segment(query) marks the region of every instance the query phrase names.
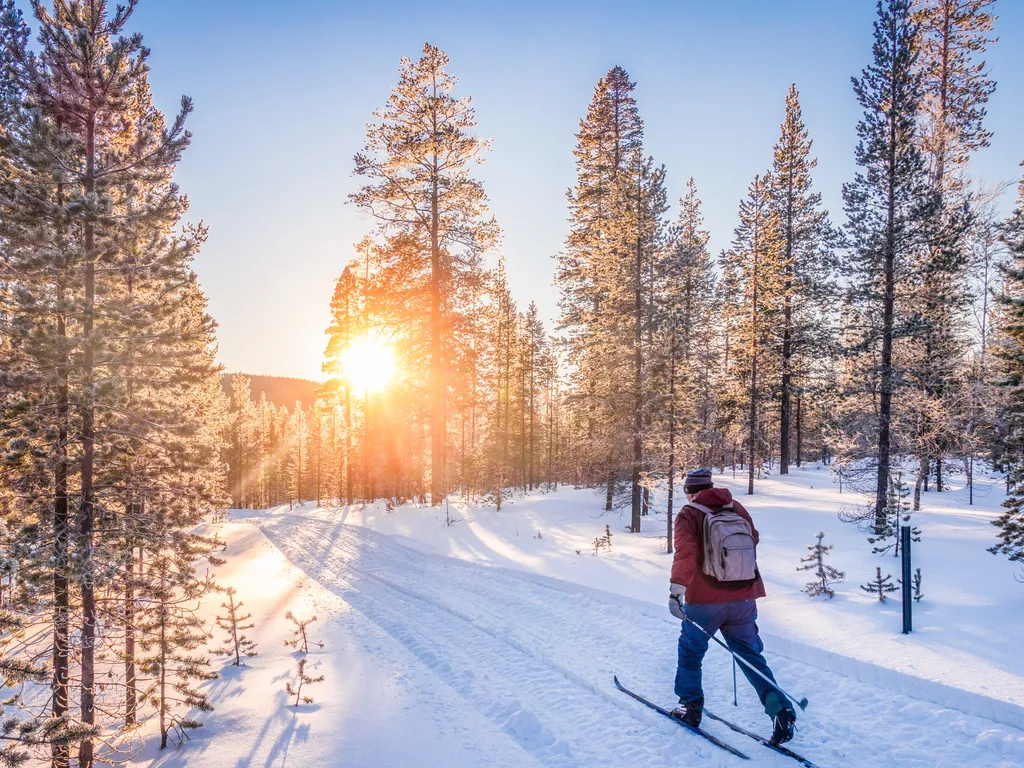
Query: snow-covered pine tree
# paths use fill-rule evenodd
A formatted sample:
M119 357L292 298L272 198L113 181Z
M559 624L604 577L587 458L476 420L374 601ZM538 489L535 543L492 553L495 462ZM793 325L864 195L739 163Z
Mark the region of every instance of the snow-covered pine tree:
M772 183L770 174L756 175L739 207L739 223L735 230L733 244L725 256L735 273L740 293L730 300L742 310L734 317L732 332L735 342L730 351L731 361L730 372L734 377L733 388L745 411L744 439L748 474L748 494L754 494L754 482L760 462L767 454L761 447L765 437L762 403L764 399L766 373L776 367L777 360L769 335L776 322L781 306L781 262L779 256L779 220L771 198Z
M965 331L970 300L966 276L974 214L968 167L972 153L988 145L992 134L983 126L987 102L996 85L989 77L984 59L987 46L993 42L993 0L923 0L913 13L920 30L920 54L916 62L922 76L920 141L932 183L941 205L938 223L926 252L922 254L918 292L923 341L911 351L911 368L921 402L916 407L922 414L916 426L915 449L921 459L914 506L919 506L920 488L927 480L930 465L934 463L935 490L944 490L943 467L946 454L964 450L964 422L969 419L970 395L963 364L970 338Z
M921 143L934 184L945 192L962 190L968 180L964 175L973 153L989 145L993 133L983 125L988 101L997 84L990 77L984 57L989 45L997 41L993 34L995 18L992 12L996 0L919 0L913 14L914 21L920 28L920 54L917 64L923 75L922 124Z
M916 570L912 578L913 598L916 603L923 599L921 570L919 566Z
M468 174L469 165L481 161L488 144L474 135L475 117L469 98L454 95L456 80L445 70L450 60L445 52L427 43L419 60L401 59L399 79L383 109L378 111L368 128L366 148L355 156L355 174L367 178L367 184L349 199L379 221L380 235L386 237L398 234L408 236L409 271L398 282L415 285L429 301L429 326L426 341L429 352L430 409L431 503L437 506L445 495L448 394L447 369L451 346L449 314L455 309L453 298L459 281L480 280L480 256L497 242L499 231L496 221L487 214L487 200L482 185Z
M541 417L539 410L545 376L545 367L551 365L548 338L536 304L531 302L525 315L524 342L525 403L528 416L526 443L527 447L527 458L525 470L527 490L532 490L539 481L538 474L539 449L538 445Z
M919 32L911 17L911 0L880 0L874 28L873 61L852 84L864 114L857 127L858 141L855 157L861 169L843 189L850 255L845 266L849 279L847 319L856 324L850 328L850 364L862 379L859 390L877 393L877 422L873 428L874 512L877 528L884 527L892 463L894 404L900 381L893 347L899 331L904 336L914 325L909 322L915 300L913 271L932 234L939 206L916 136L922 91L921 74L917 66Z
M1004 394L1006 428L1002 451L1003 462L1008 466L1008 485L1010 492L1003 504L1005 511L992 523L999 528L999 543L989 549L995 554L1005 554L1011 561L1024 563L1024 178L1019 185L1017 207L1004 226L1003 238L1010 251L1012 262L1003 269L1003 292L997 297L1001 308L1000 327L1003 342L998 354L1000 371L996 380Z
M881 574L881 568L876 566L876 578L861 586L861 589L871 594L876 595L879 601L884 603L886 600L886 594L896 591L898 589L896 585L892 583L891 573L883 578Z
M0 633L4 639L0 644L0 673L3 677L5 687L11 688L14 693L0 704L0 768L19 768L30 761L34 747L59 741L66 747L81 738L81 734L70 733L64 722L54 718L23 716L25 702L22 695L24 683L46 684L50 676L45 668L16 657L12 658L3 654L11 644L25 640L25 624L19 615L5 609L0 609Z
M295 504L302 504L306 490L305 477L307 472L309 459L308 447L307 414L301 403L297 401L290 414L287 426L288 462L286 469L287 477L287 496L290 509Z
M781 312L773 332L781 377L779 391L779 474L789 474L794 433L794 389L807 386L813 373L822 371L828 359L834 333L830 306L835 287L832 278L835 267L831 246L833 235L826 211L822 207L820 194L812 191L811 173L818 161L811 155L812 143L803 120L796 86L792 84L786 99L786 109L780 137L774 148L773 170L769 178L772 209L778 224L778 256L780 267ZM799 467L801 458L798 452L796 462Z
M238 592L232 587L227 587L224 591L227 597L227 602L222 602L221 607L225 609L225 616L216 615L215 620L217 626L228 633L220 648L213 649L213 653L234 658L234 666L240 666L242 657L253 657L257 655L256 649L256 643L245 635L244 631L255 627L251 612L242 614L241 609L244 603L240 601L235 602L235 596Z
M499 259L498 267L492 272L489 287L490 300L488 304L491 330L485 344L486 356L485 369L489 376L485 386L490 395L490 409L484 459L485 487L489 498L500 512L512 474L509 465L510 421L510 404L512 393L513 369L513 350L518 329L516 305L509 289L503 260Z
M323 372L329 376L323 388L325 393L334 397L344 406L344 452L338 457L339 467L339 483L338 498L349 505L353 505L353 464L352 459L353 401L351 384L346 376L349 352L356 336L358 303L358 295L353 263L346 266L336 283L331 303L331 324L325 332L328 336Z
M175 530L176 526L161 527L158 523L149 534L166 545L158 549L151 544L138 596L140 607L136 619L140 637L141 653L137 661L139 672L151 682L141 693L141 699L156 710L160 733L160 749L166 748L169 736L174 733L180 742L188 738L188 732L203 724L190 715L192 711L210 712L213 708L206 694L197 687L198 683L217 678L218 674L209 669L209 658L195 652L207 645L209 635L197 612L201 599L214 588L212 580L197 573L195 563L203 557L216 564L210 553L213 541L194 533Z
M809 552L808 556L800 559L801 565L797 566L797 571L814 571L815 581L807 583L802 591L812 597L824 595L831 599L835 595L832 585L845 579L845 573L838 570L825 562L825 556L834 549L834 545L824 545L823 540L825 535L822 531L816 534L816 543L806 546Z
M720 328L721 360L715 380L716 400L716 425L723 447L723 455L728 452L735 477L737 467L744 465L741 448L744 434L743 426L747 415L745 407L747 374L744 367L743 338L748 317L743 297L743 286L738 269L738 260L734 251L723 251L718 255L719 275L715 293L717 320Z
M54 662L52 708L58 718L70 718L70 686L77 681L81 724L88 732L99 728L98 715L113 708L100 694L127 690L125 708L130 708L130 664L114 685L98 687L104 656L109 660L120 617L128 636L132 595L118 597L109 622L99 614L99 595L120 590L113 582L128 574L136 542L148 537L158 515L177 533L193 528L220 498L216 411L219 394L212 349L213 327L189 264L206 236L203 227L180 226L188 204L171 179L190 137L183 124L192 104L186 99L170 124L153 106L148 83L148 54L139 35L124 34L135 3L109 11L105 3L67 2L50 11L42 4L32 6L39 26L39 51L34 57L15 44L5 47L5 66L22 86L34 112L25 132L9 131L3 150L9 182L0 195L7 279L18 287L7 315L33 343L20 348L12 366L24 376L17 386L29 396L8 435L21 450L43 447L47 460L23 465L21 479L39 486L34 509L23 520L37 515L53 528L53 552L29 567L52 575ZM81 598L80 653L68 653L72 594ZM24 28L12 6L4 7L4 27L17 37ZM94 739L81 740L78 758L83 767L93 764ZM60 767L71 760L66 746L55 744L52 759ZM35 400L58 404L32 415Z
M232 496L232 503L235 508L248 508L252 502L250 489L251 469L255 457L252 449L255 441L257 419L251 393L251 382L248 376L239 373L232 376L231 385L229 431L227 440L228 446L229 484Z
M662 173L643 156L643 126L633 93L635 86L623 68L615 66L597 82L586 116L581 120L575 149L577 182L569 192L570 230L563 252L558 256L555 280L560 290L561 325L566 331L568 359L573 368L574 399L584 439L578 450L587 472L586 483L606 486L606 509L611 509L623 483L628 477L633 529L639 530L640 500L639 474L644 469L642 427L650 396L643 373L650 290L649 271L654 261L658 227L656 210L663 204Z
M675 473L678 467L705 465L711 460L716 439L714 428L716 397L712 378L716 369L717 351L714 341L718 321L714 264L707 247L711 235L705 228L695 182L690 177L685 196L679 200L679 216L668 234L669 245L658 264L654 292L656 306L656 345L652 351L654 375L663 380L660 384L664 405L658 408L660 425L667 433L667 457L668 511L667 550L672 552Z

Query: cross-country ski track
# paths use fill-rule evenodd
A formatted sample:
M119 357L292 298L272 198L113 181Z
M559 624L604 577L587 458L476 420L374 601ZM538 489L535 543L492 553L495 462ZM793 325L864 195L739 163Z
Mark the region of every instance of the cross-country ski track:
M396 537L322 517L284 512L240 519L224 527L241 531L256 526L293 567L310 580L311 605L321 611L320 631L329 651L340 644L367 669L398 669L395 698L410 688L400 714L379 725L378 740L416 740L418 732L442 732L440 744L425 746L418 762L405 762L383 747L375 757L364 748L346 751L346 740L368 740L368 733L347 733L343 724L363 705L345 692L345 680L330 679L311 690L323 708L288 732L299 743L271 751L265 765L328 764L300 757L310 743L330 741L339 766L427 765L578 766L783 766L796 764L709 720L706 729L752 756L749 763L733 757L614 690L613 675L662 705L671 706L678 623L632 606L629 601L586 588L410 549ZM800 720L792 748L821 766L1018 766L1024 763L1024 732L771 653L766 654L782 684L812 702ZM728 655L712 647L704 664L708 706L751 730L767 735L771 726L741 677L738 709L732 706L732 667ZM374 720L363 717L359 729L374 728ZM222 725L217 737L233 737ZM168 757L152 755L155 763L164 764Z

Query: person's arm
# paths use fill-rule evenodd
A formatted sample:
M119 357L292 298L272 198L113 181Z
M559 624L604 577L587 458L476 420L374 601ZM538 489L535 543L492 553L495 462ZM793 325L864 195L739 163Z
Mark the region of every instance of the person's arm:
M671 574L671 582L688 587L692 581L698 569L698 555L699 535L695 526L696 520L693 514L687 513L684 508L675 519L674 538L674 545L675 549Z

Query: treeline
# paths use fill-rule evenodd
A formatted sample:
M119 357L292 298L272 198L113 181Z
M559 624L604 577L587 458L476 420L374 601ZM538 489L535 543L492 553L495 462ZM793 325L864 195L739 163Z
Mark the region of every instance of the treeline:
M232 398L231 469L237 502L246 505L281 503L295 498L338 499L348 503L378 499L440 503L450 490L500 506L511 489L550 485L572 474L574 448L565 418L557 354L533 304L522 310L511 297L502 265L488 270L483 255L497 244L499 233L481 186L468 171L482 156L487 144L473 135L475 116L468 100L456 97L444 52L428 44L421 60L402 60L397 87L368 130L366 149L355 157L356 174L366 182L351 200L379 222L378 232L357 245L357 255L335 284L324 366L326 380L315 403L287 414L264 403L252 404L244 392ZM396 371L385 387L364 386L368 367L382 364L366 349L387 349Z
M633 531L655 501L654 487L671 489L680 470L697 464L742 467L751 493L759 476L813 460L829 463L842 481L871 495L863 517L878 532L891 523L910 477L916 506L928 485L945 490L949 471L965 472L972 493L975 461L1010 470L1021 463L1013 372L1019 286L1007 264L1017 223L999 220L1001 187L986 188L971 176L971 158L992 140L985 123L986 105L996 86L984 62L995 37L994 0L883 0L879 5L870 62L852 86L864 114L857 125L856 175L843 189L845 225L835 226L812 182L816 160L795 84L780 102L780 135L740 203L731 247L711 255L696 182L690 178L670 219L667 170L644 150L644 125L628 73L616 66L599 80L576 137L577 182L568 193L569 234L555 264L562 309L557 328L546 332L532 308L520 315L507 291L502 263L489 267L484 256L497 250L499 233L482 186L470 173L486 152L468 97L457 97L444 52L428 44L419 60L402 60L397 86L369 125L365 149L354 157L355 173L363 185L350 200L378 224L336 284L322 398L331 423L330 496L349 500L385 497L439 503L451 492L500 500L512 489L565 482L602 488L607 508L629 506ZM355 345L368 343L390 347L399 362L395 379L380 392L357 392L345 370ZM1011 555L1021 545L1013 506L1003 524Z

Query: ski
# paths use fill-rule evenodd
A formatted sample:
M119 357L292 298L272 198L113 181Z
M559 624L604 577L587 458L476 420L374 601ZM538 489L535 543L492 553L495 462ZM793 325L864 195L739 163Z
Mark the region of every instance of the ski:
M770 740L743 728L711 712L705 708L703 711L704 715L726 726L737 733L744 735L781 754L791 758L807 768L819 768L813 763L807 759L783 746L773 744Z
M639 695L629 690L622 685L616 676L613 676L614 682L619 690L693 733L702 737L716 746L742 759L749 760L749 756L709 733L699 728L695 728L679 720L668 711Z

